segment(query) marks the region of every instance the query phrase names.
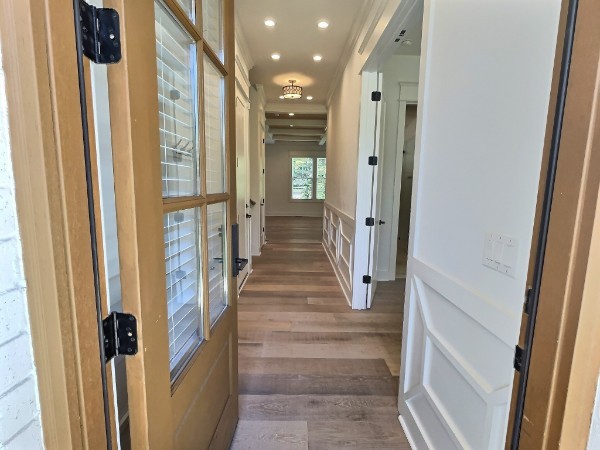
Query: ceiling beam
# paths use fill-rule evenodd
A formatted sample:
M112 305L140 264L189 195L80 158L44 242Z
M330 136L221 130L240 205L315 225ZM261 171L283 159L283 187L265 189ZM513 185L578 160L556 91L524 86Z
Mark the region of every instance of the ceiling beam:
M300 126L311 127L324 128L327 126L327 122L323 120L306 120L287 118L279 118L277 119L267 119L266 123L268 127L273 125L277 126L279 125L284 126L288 126L292 123L295 127Z
M294 128L286 128L284 129L275 129L277 130L270 129L270 131L274 136L279 135L287 135L308 136L318 136L320 139L324 134L324 132L316 132L309 130L301 130Z

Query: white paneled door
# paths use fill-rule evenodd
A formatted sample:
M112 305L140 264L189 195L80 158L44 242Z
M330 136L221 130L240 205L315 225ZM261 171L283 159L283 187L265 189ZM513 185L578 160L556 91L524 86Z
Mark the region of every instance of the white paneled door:
M512 389L514 349L518 339L523 304L550 90L560 7L560 0L544 2L456 2L452 0L425 0L413 197L404 321L399 403L400 419L416 450L435 449L501 450L504 445ZM518 243L514 277L482 265L486 232L513 237Z

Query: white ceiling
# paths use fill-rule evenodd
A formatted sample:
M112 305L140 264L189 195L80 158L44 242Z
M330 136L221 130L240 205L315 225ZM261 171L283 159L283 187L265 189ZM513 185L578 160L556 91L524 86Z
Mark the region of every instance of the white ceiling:
M404 34L401 36L397 36L394 44L396 48L395 53L397 55L408 55L419 56L421 53L422 29L423 15L423 9L424 5L421 0L412 11L411 15L407 19L407 23L404 29ZM407 45L406 41L410 41L411 45Z
M359 15L364 13L364 0L236 0L236 12L248 50L255 64L250 73L251 83L263 85L268 103L280 104L292 112L294 105L325 104L330 86L347 44L352 38L359 20ZM297 84L304 88L302 100L279 100L283 87L291 79L297 80ZM263 24L266 17L276 20L276 26L270 30ZM322 30L317 27L317 23L325 18L330 24L328 29ZM281 58L278 62L271 59L271 53L281 53ZM323 55L323 60L317 63L312 60L315 54ZM310 101L306 100L306 96L313 96L314 100Z

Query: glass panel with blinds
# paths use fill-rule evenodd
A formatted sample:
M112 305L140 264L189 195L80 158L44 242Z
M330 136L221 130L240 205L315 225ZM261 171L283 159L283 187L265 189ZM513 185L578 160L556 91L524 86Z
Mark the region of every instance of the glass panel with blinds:
M203 0L202 3L203 25L203 37L210 47L222 62L224 61L224 49L223 0Z
M194 23L196 22L196 1L194 0L176 0L177 2L181 7L187 14L189 19Z
M179 23L160 2L155 2L156 53L158 81L159 116L163 197L199 195L200 191L198 120L198 97L196 51L196 44Z
M215 66L210 58L205 55L204 60L204 122L206 157L206 179L207 193L210 194L222 193L226 191L225 187L226 177L225 138L225 83L223 75Z
M180 211L164 214L164 229L167 305L169 338L169 349L171 373L177 373L186 362L191 354L203 340L203 331L201 290L200 215L199 207Z
M229 267L227 259L227 215L226 203L218 203L207 206L208 224L208 279L210 320L211 326L216 322L227 306L227 268Z

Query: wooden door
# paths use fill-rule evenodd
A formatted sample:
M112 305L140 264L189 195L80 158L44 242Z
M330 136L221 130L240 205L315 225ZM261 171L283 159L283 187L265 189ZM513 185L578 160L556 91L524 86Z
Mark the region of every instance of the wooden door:
M115 8L121 16L122 62L108 67L108 77L123 310L137 316L140 352L126 361L128 404L132 449L182 449L227 448L237 424L237 290L232 274L232 223L236 218L235 189L235 149L233 55L233 0L105 0L104 6Z

